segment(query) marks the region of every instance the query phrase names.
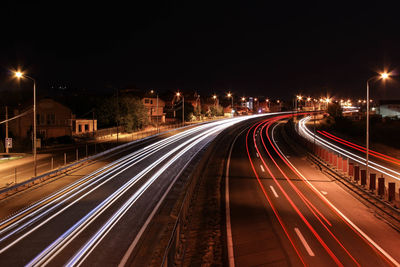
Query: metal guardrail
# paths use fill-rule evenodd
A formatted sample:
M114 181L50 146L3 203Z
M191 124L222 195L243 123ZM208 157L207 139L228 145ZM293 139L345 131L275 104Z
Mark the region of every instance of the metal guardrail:
M286 140L288 142L293 142L294 139L297 145L302 144L307 154L308 159L313 163L319 167L321 171L325 173L342 184L350 190L380 210L384 213L398 222L400 222L400 212L397 207L398 201L387 202L385 199L385 196L380 196L376 195L376 193L361 185L356 180L352 180L352 176L339 170L314 154L314 144L307 140L301 137L295 130L292 123L286 128L285 134L287 134ZM384 189L384 194L387 198L387 188ZM293 138L290 141L287 137ZM396 229L400 230L399 229L396 225Z
M94 160L107 154L115 151L121 149L125 148L139 142L170 132L177 130L177 129L189 127L188 125L184 127L176 128L162 132L157 133L144 137L143 135L141 139L137 139L121 145L112 148L96 154L82 159L66 165L32 178L20 183L11 186L4 189L0 190L0 200L12 194L13 193L17 192L41 182L76 168L89 161Z
M96 154L63 166L27 180L25 181L0 190L0 199L3 199L12 194L15 193L41 182L76 168L88 161L94 160L107 154L115 151L121 149L125 148L138 142L141 142L148 139L180 129L183 129L197 125L200 125L211 122L209 121L194 124L178 127L182 125L180 124L168 125L170 126L166 127L166 131L159 132L155 131L156 130L145 132L150 134L154 131L154 134L146 136L142 134L140 139L133 140L129 142L112 148ZM177 128L169 128L173 126Z
M215 148L216 143L218 143L218 139L225 135L219 134L208 147L201 159L197 164L194 171L190 175L189 179L189 183L186 189L184 197L177 216L176 221L174 226L167 246L165 250L161 265L163 267L180 265L184 255L185 251L185 232L186 228L190 225L189 220L190 214L190 210L192 203L196 199L196 195L199 189L199 185L201 181L201 175L204 169L203 168L210 159L210 156L213 152Z

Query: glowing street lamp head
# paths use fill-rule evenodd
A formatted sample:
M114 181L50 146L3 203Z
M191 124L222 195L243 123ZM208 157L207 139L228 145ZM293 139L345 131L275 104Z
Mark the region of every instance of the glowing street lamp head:
M302 96L301 95L297 95L297 97L300 101L302 98Z
M311 101L311 98L309 96L307 99L307 102Z
M269 99L266 99L266 102L269 102Z
M153 94L154 92L154 90L151 90L150 93Z
M381 73L381 76L379 76L383 79L385 79L389 78L389 74L385 72L386 73Z
M256 99L255 97L254 101L258 101L257 97Z
M218 97L215 95L213 95L213 99L216 99Z
M242 97L242 101L245 101L245 97Z
M232 94L229 92L228 91L227 97L232 97Z
M17 78L22 78L23 77L23 73L19 71L17 71L16 70L15 75Z
M179 97L181 94L180 92L177 92L176 95L177 96Z

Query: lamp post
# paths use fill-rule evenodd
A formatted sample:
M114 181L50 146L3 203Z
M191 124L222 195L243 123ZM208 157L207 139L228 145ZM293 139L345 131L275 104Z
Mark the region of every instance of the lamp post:
M369 78L366 83L366 99L367 97L366 104L366 176L368 177L369 157L369 102L370 104L369 95L369 82L372 80L378 78L375 76L370 78ZM386 73L381 73L380 76L377 77L384 80L388 78L389 78L389 74L385 72Z
M177 92L176 95L177 96L179 97L182 96L182 121L183 127L185 123L184 118L184 95L179 92Z
M302 100L302 96L301 95L297 95L296 98L295 107L296 113L298 110L298 101L300 100L301 101Z
M157 134L159 131L159 120L158 115L159 109L158 110L159 101L159 97L157 92L156 97L156 124ZM149 91L152 93L150 94L154 94L154 90Z
M270 112L270 100L268 99L264 100L268 103L268 112Z
M227 97L230 98L231 98L231 108L232 118L233 116L233 96L231 92L228 92Z
M215 109L217 106L217 102L218 100L216 95L214 94L213 96Z
M34 175L36 178L37 172L37 153L36 134L36 123L37 125L36 118L36 80L31 77L26 75L19 71L18 71L14 73L16 74L15 75L18 79L25 78L29 79L33 81L33 147L34 167Z

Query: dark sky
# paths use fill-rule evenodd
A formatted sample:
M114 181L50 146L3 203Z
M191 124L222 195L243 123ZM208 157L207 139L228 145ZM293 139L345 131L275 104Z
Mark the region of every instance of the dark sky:
M400 63L400 17L397 9L388 3L378 2L358 6L347 3L342 5L320 1L319 5L298 1L296 5L285 0L280 4L272 4L268 1L244 1L237 3L214 1L137 1L128 5L112 1L102 4L98 1L91 4L72 1L53 1L46 4L34 0L32 4L6 4L0 10L1 23L0 66L0 90L13 88L17 83L9 79L8 70L19 66L38 79L39 88L62 85L69 87L97 90L132 87L188 90L195 89L205 94L230 90L239 95L264 95L272 97L289 98L298 93L319 95L328 93L338 96L359 97L365 94L365 81L377 71L386 68L395 72ZM380 81L373 86L372 97L391 98L400 98L399 83L395 79L384 86Z

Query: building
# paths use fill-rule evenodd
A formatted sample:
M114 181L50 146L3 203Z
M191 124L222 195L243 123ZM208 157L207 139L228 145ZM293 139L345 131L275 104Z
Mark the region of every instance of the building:
M383 117L389 117L400 118L400 100L380 100L379 103L378 114L382 116Z
M93 132L97 131L97 120L93 119L72 119L72 133L73 135L77 135L89 133L93 133Z
M37 130L37 137L41 139L45 139L67 135L71 135L71 120L73 117L71 110L67 107L51 99L44 98L38 101L36 106ZM22 138L31 138L33 130L33 112L29 112L28 114L12 121L9 124L10 130L14 136ZM33 110L33 105L27 106L29 107L14 110L14 116Z
M164 111L165 103L162 99L158 98L158 104L157 101L157 97L143 97L142 100L143 105L147 108L150 122L154 122L165 123L165 115Z
M96 131L97 129L97 120L76 119L74 114L72 113L71 109L60 103L48 98L37 100L36 119L37 117L37 138L42 140L64 136L70 136L74 134L79 134ZM9 126L10 130L15 137L26 138L32 139L31 138L33 131L33 104L27 107L14 110L14 116L27 112L27 114L17 119L10 121Z

